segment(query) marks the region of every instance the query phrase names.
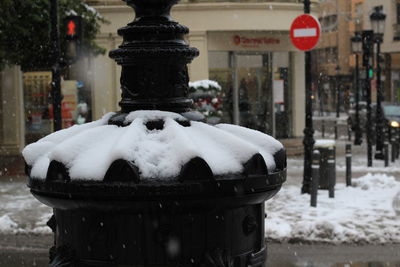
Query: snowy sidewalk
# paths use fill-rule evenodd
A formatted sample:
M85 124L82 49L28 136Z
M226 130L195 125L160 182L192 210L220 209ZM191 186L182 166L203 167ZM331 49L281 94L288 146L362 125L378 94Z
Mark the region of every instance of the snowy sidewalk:
M305 241L337 243L370 243L374 244L387 243L400 243L400 214L396 216L392 204L394 196L400 191L400 181L397 173L378 174L368 174L353 180L353 187L347 187L342 183L338 183L335 188L335 199L329 199L327 190L319 190L317 209L310 207L310 195L300 195L301 168L289 171L288 179L297 181L293 183L286 182L279 193L273 198L266 202L266 212L268 216L265 224L266 237L280 242L288 241L293 242L301 242ZM0 234L47 234L51 232L46 223L51 214L51 209L43 205L32 196L21 178L16 181L0 180ZM297 166L297 161L290 160L289 162Z
M299 186L290 185L284 186L281 190L273 199L266 202L265 210L268 215L265 225L267 238L279 241L309 241L339 243L400 243L400 214L396 214L392 205L394 196L400 192L400 182L393 177L385 174L368 174L357 179L353 179L353 186L347 187L342 183L337 184L335 188L335 198L329 199L327 190L319 190L318 197L318 204L316 208L310 207L310 196L306 194L301 195Z

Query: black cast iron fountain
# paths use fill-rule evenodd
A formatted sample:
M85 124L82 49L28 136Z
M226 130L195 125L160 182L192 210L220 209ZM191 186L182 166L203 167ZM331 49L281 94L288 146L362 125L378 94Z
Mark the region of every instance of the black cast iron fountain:
M242 161L240 170L217 173L210 159L197 155L178 166L180 171L172 177L146 177L139 161L129 160L123 157L114 159L100 180L73 176L74 157L69 161L55 157L54 146L35 158L28 155L37 153L38 148L54 137L50 137L29 146L24 150L29 186L33 195L43 203L53 208L54 215L48 224L54 232L54 245L50 252L50 266L217 266L221 267L262 266L266 260L266 251L264 223L265 216L264 202L278 192L286 178L286 155L282 146L271 150L272 166L269 170L264 155L256 152ZM187 66L198 54L198 50L187 45L183 38L189 29L172 20L169 15L170 9L179 0L124 0L137 11L135 20L117 31L123 38L123 43L119 48L110 52L110 56L122 66L121 84L122 90L121 111L109 117L108 122L97 127L128 128L133 123L128 114L133 111L144 110L160 110L161 115L143 120L146 133L161 133L169 122L163 112L175 112L173 119L182 130L201 124L200 117L190 110L192 102L188 97L188 75ZM44 174L40 177L38 158L49 161ZM63 130L66 135L81 128ZM181 146L185 147L183 140Z

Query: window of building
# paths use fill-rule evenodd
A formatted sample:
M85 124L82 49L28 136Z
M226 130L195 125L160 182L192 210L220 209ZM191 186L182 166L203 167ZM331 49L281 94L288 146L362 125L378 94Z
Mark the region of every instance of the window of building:
M335 14L331 15L325 16L319 19L321 24L322 31L325 32L336 31L338 27L337 15Z
M362 31L363 27L363 3L357 3L355 4L354 17L355 27L355 31Z
M400 4L398 1L396 4L396 24L394 26L394 35L393 39L396 41L400 41Z

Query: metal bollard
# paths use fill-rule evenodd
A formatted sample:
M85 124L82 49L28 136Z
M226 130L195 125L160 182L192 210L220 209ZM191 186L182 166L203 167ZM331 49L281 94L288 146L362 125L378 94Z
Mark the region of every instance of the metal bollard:
M337 120L335 120L334 125L335 136L335 140L339 139L338 138L338 124Z
M387 167L389 166L389 145L387 141L385 141L384 144L384 166Z
M312 207L316 207L317 205L317 197L319 184L320 168L320 153L318 150L314 150L313 152L312 161L312 175L311 194L311 205Z
M397 147L396 142L396 138L395 133L392 133L391 138L391 162L395 162L397 153L396 149Z
M395 141L396 149L396 159L398 159L400 155L400 128L397 129L396 138L396 143Z
M322 138L326 137L325 136L325 120L322 120L321 130L322 134L321 132L322 135Z
M352 130L349 124L347 124L348 136L348 141L351 141L352 139Z
M329 167L328 176L328 184L329 182L328 188L329 194L329 198L334 198L334 189L336 181L336 173L335 154L335 148L331 147L329 150L328 160L327 162Z
M346 179L346 186L351 186L352 170L351 172L352 157L351 144L346 144Z

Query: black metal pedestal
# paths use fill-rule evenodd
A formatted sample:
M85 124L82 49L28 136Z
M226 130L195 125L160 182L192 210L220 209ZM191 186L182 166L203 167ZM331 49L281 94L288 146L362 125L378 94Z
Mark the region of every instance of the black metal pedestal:
M286 178L286 170L279 170L268 175L255 175L233 179L231 178L199 181L164 183L145 182L138 184L115 182L105 184L101 182L73 182L29 179L29 185L34 196L43 203L54 208L54 217L49 224L55 233L55 244L51 254L51 266L236 266L262 266L266 260L266 246L264 242L264 201L276 194Z

